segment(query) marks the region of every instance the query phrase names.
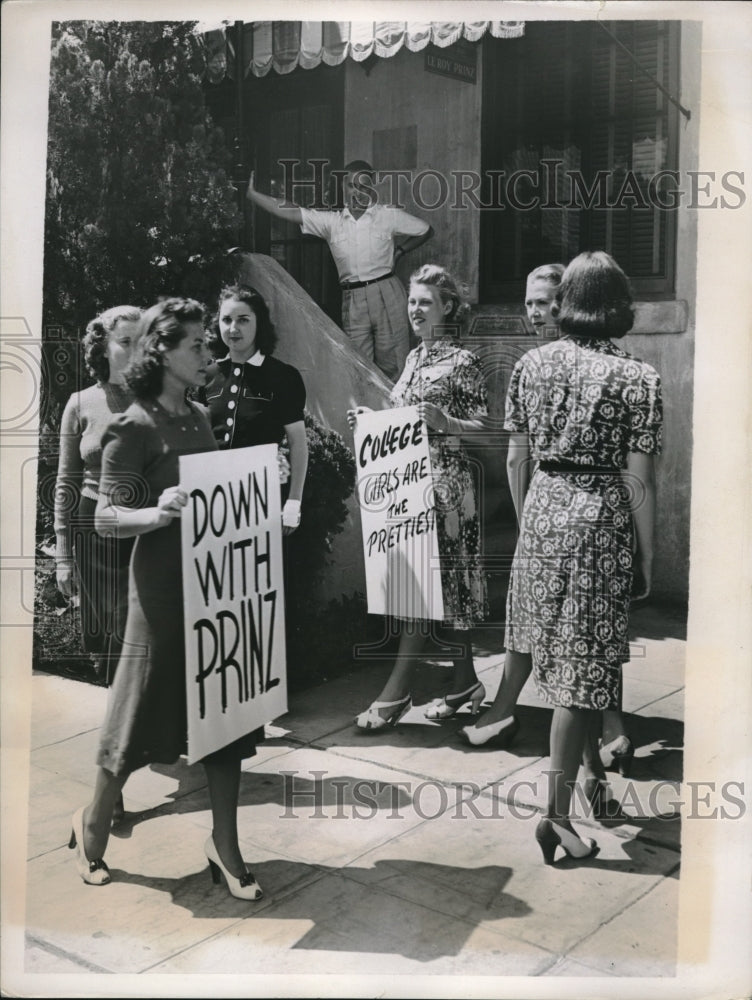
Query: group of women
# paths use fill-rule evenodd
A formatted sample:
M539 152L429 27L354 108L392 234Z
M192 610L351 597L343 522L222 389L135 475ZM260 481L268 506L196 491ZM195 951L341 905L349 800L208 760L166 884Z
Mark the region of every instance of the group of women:
M165 299L143 313L126 307L107 311L90 325L84 340L88 365L98 384L73 396L63 416L57 514L59 586L68 594L77 585L89 611L83 641L112 685L100 741L94 798L74 815L70 844L83 881L101 886L111 879L103 856L128 774L149 762L173 763L185 750L186 724L179 517L188 499L177 474L179 455L287 440L290 466L280 457L286 495L282 530L296 530L308 459L303 414L305 391L299 372L273 357L275 334L267 306L257 291L233 285L221 292L214 327L227 356L213 360L207 346L203 307L191 299ZM594 252L531 272L525 306L534 331L552 333L524 355L514 368L508 391L504 428L511 433L507 467L520 532L508 592L505 671L493 704L461 733L468 746L508 746L518 729L515 704L531 671L539 690L554 707L548 805L535 833L547 864L559 845L572 857L586 857L598 848L578 836L570 822L572 788L582 762L593 802L603 788L604 771L597 741L605 713L611 713L610 758L626 767L632 747L620 727L621 666L628 658L627 627L633 576L639 576L641 595L650 591L655 493L653 457L660 449L661 400L658 374L613 343L633 326L632 298L627 277L607 253ZM453 277L442 267L424 264L410 278L407 316L420 345L411 352L389 398L389 406L416 406L428 432L436 505L444 616L455 666L449 692L425 708L428 719L445 720L469 702L476 717L487 692L474 670L470 630L487 616L487 599L476 491L463 441L486 428L487 396L480 360L458 342L468 308ZM204 848L213 878L238 898L259 899L262 891L242 858L238 842L237 813L241 760L253 754L263 731L255 731L204 759L214 825ZM427 622L403 621L395 663L379 697L354 720L359 729L378 732L396 725L411 706L411 673L431 628ZM357 405L346 414L352 429L367 408ZM100 582L107 565L117 568L106 587Z

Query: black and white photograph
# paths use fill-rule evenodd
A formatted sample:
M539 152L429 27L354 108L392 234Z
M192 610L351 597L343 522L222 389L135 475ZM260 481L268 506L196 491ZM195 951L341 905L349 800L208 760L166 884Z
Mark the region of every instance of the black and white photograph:
M752 995L751 533L752 4L723 2L443 2L321 3L9 0L2 7L0 422L2 573L2 961L3 996L740 997Z

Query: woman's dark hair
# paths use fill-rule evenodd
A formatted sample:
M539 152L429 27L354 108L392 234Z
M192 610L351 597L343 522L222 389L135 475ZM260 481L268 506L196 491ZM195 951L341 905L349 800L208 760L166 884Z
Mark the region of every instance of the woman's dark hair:
M141 311L138 307L126 305L112 307L105 311L89 322L82 340L86 368L90 375L101 383L106 383L110 378L109 362L107 356L107 344L110 335L121 320L132 322L138 321L141 316Z
M235 300L248 306L253 312L256 318L256 347L264 356L270 356L274 351L277 341L277 335L272 321L267 303L258 291L252 287L239 284L226 286L221 290L218 301L217 312L214 322L214 332L221 345L221 332L219 326L219 314L223 302L227 300Z
M130 363L125 373L125 379L138 399L153 398L162 391L165 353L175 348L186 335L186 325L190 323L205 323L205 309L200 303L192 299L172 297L164 299L145 311L141 319L140 336Z
M634 321L633 297L629 280L624 272L610 255L603 251L582 253L572 260L566 269L554 303L551 308L551 314L557 321L562 333L583 339L621 338L632 328Z
M470 305L466 300L458 282L445 268L435 264L424 264L410 275L410 283L423 284L436 287L441 300L443 304L451 303L451 308L446 317L446 324L455 327L455 333L459 335L459 329L465 322L471 310Z

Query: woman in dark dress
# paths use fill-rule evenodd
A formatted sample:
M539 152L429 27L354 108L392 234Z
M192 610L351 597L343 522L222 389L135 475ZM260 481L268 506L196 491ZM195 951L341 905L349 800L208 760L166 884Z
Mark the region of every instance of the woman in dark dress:
M289 449L289 483L283 509L283 534L291 534L300 523L301 503L308 462L308 449L304 422L305 386L297 369L272 357L276 336L266 302L255 289L239 285L224 287L220 294L216 323L218 336L227 349L227 355L216 362L205 392L214 434L220 449L246 447L274 443L279 445L286 438Z
M610 338L622 338L633 325L633 301L627 277L608 253L585 253L575 258L566 269L553 311L564 336L527 352L514 368L507 399L505 428L512 432L508 464L512 494L521 527L508 592L506 650L530 659L539 693L555 707L550 736L551 757L547 812L535 831L546 863L552 863L558 845L574 858L595 854L596 844L579 839L570 822L572 789L582 760L589 782L598 782L604 776L595 741L602 711L621 709L621 665L630 658L627 633L634 560L642 597L651 587L655 498L654 455L660 451L662 420L660 378L653 368L622 351ZM514 724L511 716L485 728L500 730ZM530 479L532 462L538 463Z
M75 848L78 872L87 884L105 885L111 879L104 858L113 807L129 773L152 762L172 763L185 751L187 729L180 517L188 496L179 485L179 456L217 449L205 408L187 399L187 392L204 384L210 357L206 346L203 308L193 300L167 299L144 313L141 337L127 376L137 401L113 423L105 437L96 530L136 538L131 562L128 615L123 649L100 738L97 778L92 802L74 815L70 847ZM262 892L242 860L236 832L241 759L255 754L256 733L251 733L203 759L210 793L213 830L204 847L215 882L223 872L232 896L258 900Z

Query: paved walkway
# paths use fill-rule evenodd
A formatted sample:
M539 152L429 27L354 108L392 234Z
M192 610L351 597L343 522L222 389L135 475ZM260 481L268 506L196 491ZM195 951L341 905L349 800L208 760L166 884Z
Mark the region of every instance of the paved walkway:
M581 820L602 847L597 858L578 864L564 860L545 868L533 834L544 796L549 714L528 683L520 705L521 732L509 751L470 751L454 735L467 716L438 724L424 719L420 705L446 685L446 665L430 660L419 668L414 708L396 729L379 736L356 732L351 718L377 694L387 668L369 664L291 699L291 711L268 730L270 737L242 773L240 821L242 847L267 895L259 904L240 902L212 883L202 850L211 822L202 767L150 767L134 774L125 788L127 817L106 850L113 881L107 888L86 887L77 877L67 845L72 811L88 799L106 691L62 677L34 675L25 954L26 973L207 973L375 976L410 974L461 976L671 976L674 971L679 860L679 820L673 809L682 773L684 645L681 620L665 612L643 610L633 616L633 659L625 669L625 709L637 752L630 785L614 774L612 791L624 810L612 821ZM491 698L497 688L503 658L498 632L477 634L478 669ZM164 979L165 994L150 980L149 995L169 995L179 987Z

